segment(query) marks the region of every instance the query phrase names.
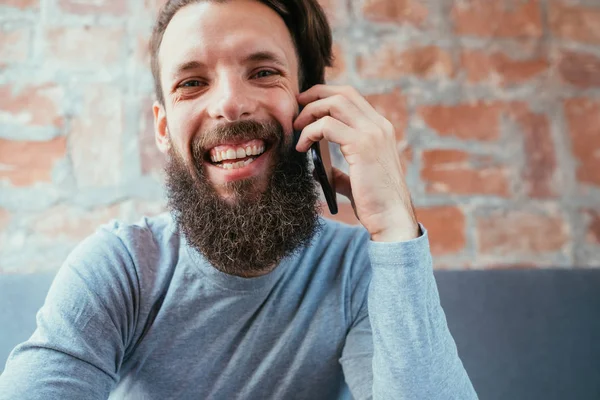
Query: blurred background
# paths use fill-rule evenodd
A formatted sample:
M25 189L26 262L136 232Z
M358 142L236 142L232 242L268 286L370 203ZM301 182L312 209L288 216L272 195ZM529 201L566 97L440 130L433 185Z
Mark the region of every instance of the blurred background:
M600 267L600 2L596 0L322 0L334 31L336 64L327 74L329 83L353 85L397 128L398 150L405 159L406 175L419 218L429 230L437 269L468 269L556 267L573 268ZM15 274L56 271L72 248L101 224L115 218L131 222L164 211L163 174L164 157L155 148L151 108L153 97L147 42L161 0L0 0L0 274ZM347 201L336 218L357 224Z

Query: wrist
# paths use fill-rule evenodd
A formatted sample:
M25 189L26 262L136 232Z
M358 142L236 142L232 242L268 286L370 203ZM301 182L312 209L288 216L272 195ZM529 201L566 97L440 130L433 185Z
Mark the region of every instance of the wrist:
M400 242L412 240L419 237L422 233L419 225L414 215L409 218L395 219L390 219L390 221L396 221L387 227L371 233L371 240L375 242Z

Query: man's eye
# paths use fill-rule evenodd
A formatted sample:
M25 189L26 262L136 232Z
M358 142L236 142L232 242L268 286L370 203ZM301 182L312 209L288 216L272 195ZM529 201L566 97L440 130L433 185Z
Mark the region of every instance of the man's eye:
M202 82L198 80L189 80L187 81L186 81L181 84L180 83L180 87L197 87L202 86Z
M262 71L258 71L254 76L257 78L264 78L272 76L277 74L277 72L272 70L260 70Z

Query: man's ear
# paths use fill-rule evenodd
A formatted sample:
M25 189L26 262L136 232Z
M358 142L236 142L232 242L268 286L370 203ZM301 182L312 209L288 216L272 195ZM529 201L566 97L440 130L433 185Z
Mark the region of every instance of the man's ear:
M167 124L166 113L163 106L156 100L153 105L154 122L155 134L155 141L158 148L162 153L166 154L168 151L171 145L168 128Z

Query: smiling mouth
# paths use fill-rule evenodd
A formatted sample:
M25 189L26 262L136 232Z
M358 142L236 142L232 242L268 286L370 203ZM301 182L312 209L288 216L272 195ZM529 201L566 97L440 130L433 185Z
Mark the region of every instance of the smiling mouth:
M230 170L242 168L252 163L267 150L268 146L263 140L253 140L243 143L227 145L220 145L213 148L208 152L208 158L211 164L220 168Z

